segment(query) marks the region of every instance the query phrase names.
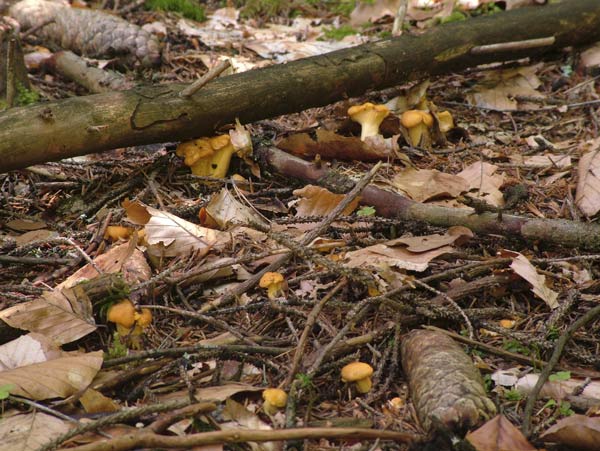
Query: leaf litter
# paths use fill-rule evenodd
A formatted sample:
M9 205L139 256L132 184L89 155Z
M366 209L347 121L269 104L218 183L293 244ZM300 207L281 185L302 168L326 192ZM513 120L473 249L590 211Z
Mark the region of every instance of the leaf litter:
M10 399L0 421L4 446L36 449L67 432L72 423L28 408L18 400L42 401L54 413L64 410L65 398L79 415L138 407L158 411L171 401L191 409L205 402L214 402L184 426L164 412L157 415L182 434L228 427L238 431L275 431L288 426L360 426L419 434L422 426L414 417L398 350L405 334L427 323L465 334L465 317L481 331L466 348L486 376L513 366L518 357L522 374L549 360L559 335L597 303L597 257L540 241L525 241L499 226L496 233L475 233L464 225L448 229L429 223L382 217L359 196L308 246L295 246L294 241L316 227L342 200L347 188L336 192L272 172L246 155L234 155L227 179L193 177L171 147L130 148L35 167L31 171L0 175L4 187L0 247L11 262L0 261L2 335L0 385ZM267 137L282 148L358 181L373 161L385 162L372 184L430 206L443 202L462 209L464 196L481 200L492 210L466 212L473 221L509 204L508 214L578 221L598 214L596 111L598 82L588 70L595 66L597 48L591 47L582 55L581 68L568 57L501 70L456 74L246 126L255 144ZM154 79L188 81L228 57L235 73L359 44L373 36L355 31L340 41L319 40L334 23L327 14L261 25L230 6L213 11L209 22L199 23L167 13L132 11L127 18L150 25L146 32L172 40L169 58ZM598 378L594 321L576 333L563 351L561 365L574 375L567 389L541 394L534 417L538 436L548 442L593 449L598 428L586 378ZM497 416L466 437L476 449L535 449L516 428L524 416L522 398L497 384L496 404L509 417ZM414 108L438 114L437 104L451 111L454 127L414 147L400 124L401 113ZM366 101L388 105L393 114L381 125L381 143L364 143L346 114L348 107ZM152 321L137 340L117 336L106 320L107 307L123 299L130 299L138 322L143 308L152 310ZM291 248L294 257L278 269L284 281L275 298L254 284L225 303L220 302ZM362 396L339 378L340 367L351 361L370 362L375 368L372 391ZM355 24L369 16L374 32L389 30L398 2L362 3L351 16ZM270 416L262 409L261 390L280 386L293 396L294 406ZM449 16L448 2L433 2L425 8L410 0L408 18L420 29L433 17ZM59 75L47 75L48 84L38 80L40 90L48 99L81 93L81 89ZM124 226L132 232L114 242L103 237L107 226ZM150 429L148 413L133 413L129 421ZM527 196L512 204L509 195L514 186L523 186ZM271 449L277 441L246 441L254 449ZM560 407L565 398L576 415ZM322 438L321 445L330 447L334 440ZM83 430L73 444L84 443ZM498 320L511 321L511 327L502 327ZM522 5L506 1L507 10ZM292 365L295 352L304 357Z

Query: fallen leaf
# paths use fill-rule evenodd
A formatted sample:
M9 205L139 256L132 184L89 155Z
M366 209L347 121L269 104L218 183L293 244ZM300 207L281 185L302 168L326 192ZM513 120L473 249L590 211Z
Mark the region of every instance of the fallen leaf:
M335 194L324 188L312 185L308 185L304 187L293 191L294 195L300 197L300 200L296 206L296 216L300 217L317 216L325 216L331 212L346 196L342 194ZM342 212L343 215L350 215L357 207L361 197L357 197Z
M461 193L469 190L468 182L462 176L448 174L435 170L419 170L410 168L402 171L393 177L392 184L394 187L403 191L415 201L421 202L440 197L458 197Z
M70 343L96 330L96 326L92 312L92 306L89 298L82 296L76 296L72 289L66 288L62 290L58 290L43 293L41 297L35 300L15 305L0 312L0 318L11 327L36 332L45 336L60 344Z
M34 241L44 240L48 240L55 237L58 237L58 232L52 231L45 229L40 229L38 230L34 230L27 232L15 237L15 241L18 246L22 246L26 244L30 243Z
M449 246L444 246L424 252L417 253L411 252L403 246L390 246L384 243L382 243L346 253L345 257L348 267L363 267L368 266L378 268L391 266L403 269L421 272L427 269L430 261L441 255L453 252L455 247Z
M17 231L23 231L21 232L37 230L45 228L47 225L45 222L41 221L21 219L17 219L9 221L5 224L8 228Z
M597 43L588 48L580 54L580 59L581 63L586 69L595 68L600 66L600 42Z
M384 160L395 156L394 151L399 149L397 145L393 140L371 140L367 142L362 141L357 137L345 137L324 129L317 129L316 134L316 141L306 133L293 134L279 141L276 145L281 149L298 156L312 158L318 155L327 160L332 159L344 161L375 161Z
M514 426L511 422L502 415L498 415L476 430L467 434L466 439L475 447L477 451L536 451L536 449L528 442L519 429Z
M0 371L5 371L36 363L40 363L57 358L61 356L61 352L57 345L45 336L34 333L29 333L0 346Z
M498 166L485 162L477 161L467 167L456 175L461 177L467 181L468 187L468 191L477 190L477 198L481 199L490 205L497 207L504 205L504 201L502 193L499 189L504 183L505 179L505 174L496 174Z
M559 305L557 301L558 293L549 288L546 284L545 275L539 274L536 269L526 257L519 253L508 251L509 255L513 257L513 261L510 266L514 271L517 274L531 284L533 293L546 302L546 303L551 309L555 309Z
M471 230L463 226L453 226L448 229L447 234L435 234L423 236L418 236L395 239L386 243L388 246L400 243L405 244L408 251L417 253L424 252L453 244L458 241L459 245L464 243L474 236Z
M600 440L600 417L590 417L583 415L573 415L568 417L560 419L557 423L541 434L540 439L546 442L551 442L566 446L574 449L581 450L597 451Z
M11 417L0 419L0 437L2 437L0 444L0 451L36 451L53 439L69 431L71 427L69 423L54 416L39 412L35 410L31 413L11 416Z
M559 155L548 154L544 155L535 155L531 156L515 155L511 155L509 158L512 163L528 168L538 168L553 167L559 169L563 169L570 166L572 164L570 155Z
M42 400L52 398L65 398L82 390L89 385L100 368L103 361L103 351L98 351L90 353L66 356L47 361L0 372L0 385L11 384L15 386L10 393L35 400Z
M135 202L124 201L123 205L130 220L139 225L144 225L145 236L148 244L147 248L149 253L156 256L173 257L188 254L196 250L201 255L206 255L213 246L226 244L231 241L231 234L199 226L169 213Z
M544 98L545 96L537 90L541 82L535 73L541 65L525 67L513 69L489 71L485 75L485 79L478 84L473 92L466 95L470 103L479 107L495 110L508 111L531 109L538 109L540 105L519 103L514 97L520 96L525 97Z
M563 400L570 396L579 388L584 388L579 396L589 399L594 400L600 399L600 381L592 381L586 384L583 379L571 378L567 380L549 381L545 382L539 394L539 398L550 398L558 400ZM528 374L519 378L515 385L516 389L523 394L527 394L533 389L539 378L539 374Z
M122 408L113 400L107 397L100 392L89 387L78 400L82 405L86 413L93 414L111 412L117 412Z
M254 413L250 411L243 405L231 399L227 399L222 414L225 419L235 422L233 424L229 423L221 424L222 429L242 429L265 430L272 430L271 426L264 422ZM263 442L259 443L253 442L248 442L253 451L274 451L282 449L283 445L282 442Z
M600 138L586 142L586 147L592 148L580 158L578 169L578 179L575 200L576 205L586 216L591 217L600 211Z
M206 212L222 229L226 229L231 226L237 224L242 224L251 225L255 223L266 227L268 224L266 220L254 210L248 206L243 204L234 197L229 190L224 188L217 194L211 197L210 201L206 206Z

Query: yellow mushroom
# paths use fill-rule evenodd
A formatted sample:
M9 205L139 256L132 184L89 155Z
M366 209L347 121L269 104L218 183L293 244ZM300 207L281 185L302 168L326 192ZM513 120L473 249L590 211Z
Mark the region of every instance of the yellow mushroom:
M285 391L281 389L277 388L268 388L263 391L262 396L264 400L263 409L267 414L272 415L276 413L278 409L281 409L285 407L287 402L287 395Z
M361 105L357 105L353 106L348 109L348 115L353 121L361 124L361 136L360 138L363 142L367 137L379 135L379 127L385 118L389 113L389 109L384 105L376 105L368 102Z
M181 143L177 147L176 154L184 158L184 164L190 167L193 174L199 176L222 178L226 176L233 153L235 153L235 149L228 135L222 135L210 138L202 138Z
M283 275L277 272L266 272L261 278L259 282L259 287L267 289L267 295L269 299L275 299L283 294L283 289L284 279Z
M403 113L401 117L401 124L408 130L411 146L418 146L421 142L424 136L428 134L428 130L433 124L433 117L427 112L419 110L410 110Z
M454 124L452 114L448 111L443 111L437 114L437 119L439 124L439 128L442 133L445 133L454 128Z
M128 299L125 299L112 305L107 312L107 320L116 324L117 332L121 335L127 335L136 322L135 315L135 308L132 302Z
M372 387L371 375L373 374L373 369L369 364L362 362L352 362L342 368L341 373L342 382L355 382L358 393L367 393Z
M107 226L104 236L105 239L109 239L114 242L120 239L127 239L132 235L133 229L128 227L116 225Z

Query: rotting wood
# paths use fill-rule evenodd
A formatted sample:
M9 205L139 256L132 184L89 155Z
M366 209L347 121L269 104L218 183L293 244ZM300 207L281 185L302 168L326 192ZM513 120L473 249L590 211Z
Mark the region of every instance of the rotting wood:
M406 35L283 64L232 75L214 81L188 99L178 96L185 85L177 84L135 88L131 90L79 97L8 110L0 115L0 171L8 171L39 163L129 146L188 139L213 134L215 129L238 118L245 123L329 104L351 96L358 96L371 89L381 89L424 77L456 71L482 64L539 55L550 50L593 42L600 39L600 3L596 0L572 0L562 3L540 7L518 9L495 15L442 25L418 37ZM474 55L470 49L480 46L550 37L555 37L553 45L503 52L493 52Z
M361 204L375 207L379 216L415 221L422 221L432 225L446 227L461 225L467 227L476 233L491 234L537 242L547 245L556 245L593 251L600 251L600 225L559 219L543 219L504 214L501 220L493 213L473 214L472 210L445 207L414 201L397 193L386 190L370 185L361 192ZM274 147L259 148L258 154L261 159L282 175L321 185L333 190L340 186L352 185L347 176L336 171L327 169L322 165L318 166L286 153Z

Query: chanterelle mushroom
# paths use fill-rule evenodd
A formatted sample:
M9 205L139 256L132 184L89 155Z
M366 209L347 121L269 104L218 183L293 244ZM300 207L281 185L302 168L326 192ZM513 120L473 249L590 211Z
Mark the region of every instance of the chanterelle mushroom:
M277 388L268 388L263 391L262 396L264 400L263 407L264 410L267 414L272 415L276 413L278 409L285 408L287 401L287 395L285 391L281 389Z
M283 275L277 272L266 272L261 278L258 285L262 288L267 288L267 294L270 299L274 299L281 295L283 291L283 287L284 279Z
M363 142L367 137L374 136L379 134L379 127L385 118L389 113L389 109L384 105L376 105L368 102L361 105L357 105L353 106L348 109L348 114L352 120L361 124L361 136L360 138Z
M410 110L403 113L401 117L401 124L408 129L411 146L418 146L421 142L423 136L428 133L428 128L433 125L433 117L427 112L419 110Z
M355 382L358 393L366 393L370 390L372 385L371 376L373 373L373 369L369 364L362 362L352 362L342 368L341 373L342 382Z

